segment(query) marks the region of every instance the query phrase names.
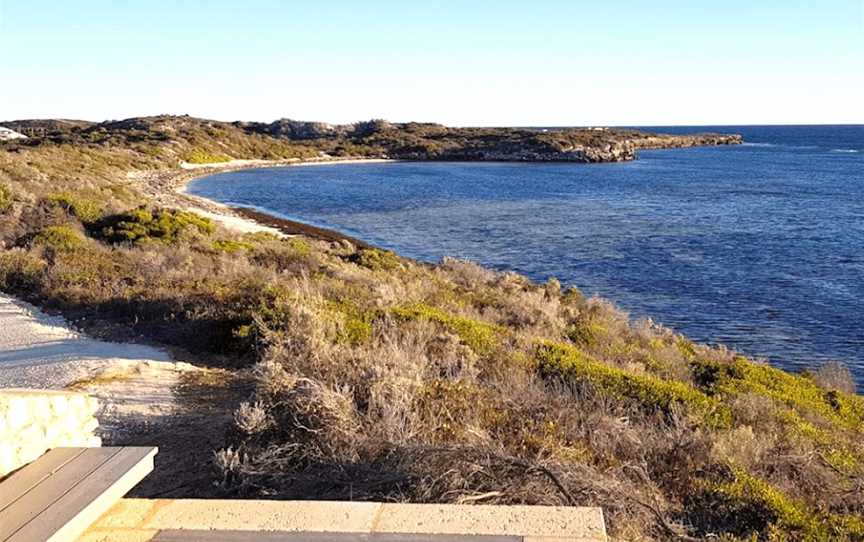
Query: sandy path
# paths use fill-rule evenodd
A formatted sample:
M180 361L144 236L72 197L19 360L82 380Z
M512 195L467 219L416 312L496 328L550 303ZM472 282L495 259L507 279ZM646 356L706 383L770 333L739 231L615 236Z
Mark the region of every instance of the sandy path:
M153 424L159 418L171 415L178 407L175 389L185 375L196 373L198 369L188 363L174 362L168 353L159 349L142 345L99 341L76 332L62 318L47 315L34 307L9 296L0 294L0 388L9 387L48 389L72 389L89 392L100 400L99 420L102 436L111 438L140 424Z
M0 387L64 388L76 381L90 377L111 365L147 362L170 362L170 356L162 350L142 345L112 343L95 340L82 335L71 329L62 318L49 316L30 305L0 293Z

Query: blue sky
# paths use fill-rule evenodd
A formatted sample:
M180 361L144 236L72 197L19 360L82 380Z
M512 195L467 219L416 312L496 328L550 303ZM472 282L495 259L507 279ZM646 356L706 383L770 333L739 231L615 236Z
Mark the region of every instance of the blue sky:
M789 1L548 1L378 2L202 1L0 0L0 118L59 117L98 120L161 113L183 113L224 120L270 120L282 117L340 122L377 118L442 122L455 125L630 125L804 123L864 123L864 0Z

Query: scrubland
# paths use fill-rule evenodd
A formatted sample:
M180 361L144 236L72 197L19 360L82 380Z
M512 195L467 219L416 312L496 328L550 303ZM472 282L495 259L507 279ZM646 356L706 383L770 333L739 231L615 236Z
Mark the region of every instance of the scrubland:
M184 132L182 125L174 130L130 132L108 130L88 142L49 141L0 149L0 289L61 312L93 332L180 347L207 362L252 377L254 388L234 415L234 426L212 455L215 481L225 496L513 504L602 506L614 539L864 540L864 397L856 393L847 369L835 363L801 374L788 373L721 347L704 346L650 321L634 321L607 301L586 296L551 279L544 284L451 258L433 266L349 243L262 234L235 235L186 210L154 207L130 171L172 171L180 160L310 156L309 147L262 134L208 134L206 127Z

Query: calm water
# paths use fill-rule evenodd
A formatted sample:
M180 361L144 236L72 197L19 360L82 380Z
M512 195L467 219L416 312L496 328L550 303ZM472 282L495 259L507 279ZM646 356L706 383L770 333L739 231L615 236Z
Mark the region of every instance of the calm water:
M750 355L763 356L784 367L815 366L827 360L841 360L852 368L860 384L864 383L864 126L814 127L725 127L712 130L742 133L748 143L742 146L641 152L639 161L617 164L404 163L324 166L270 169L221 174L193 182L190 192L228 203L268 209L289 218L342 231L418 259L436 261L446 254L469 259L500 269L515 270L541 281L552 275L589 293L609 297L636 317L649 316L700 341L727 344ZM711 128L662 128L668 132L704 131Z

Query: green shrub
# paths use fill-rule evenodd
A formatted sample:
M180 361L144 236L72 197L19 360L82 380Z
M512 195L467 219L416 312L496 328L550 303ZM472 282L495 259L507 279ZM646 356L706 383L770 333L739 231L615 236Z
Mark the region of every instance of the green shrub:
M98 202L67 192L60 192L48 196L46 200L49 204L58 206L62 208L71 215L76 217L84 223L91 223L96 221L102 216L103 210L102 206Z
M754 393L771 399L778 403L791 407L802 413L816 414L828 422L838 427L864 432L864 398L834 390L826 390L806 376L794 374L762 364L757 364L739 356L730 364L698 360L691 363L698 385L710 393L732 396L744 393Z
M450 314L438 308L419 303L413 305L392 309L392 314L403 320L425 320L439 323L453 333L459 336L463 343L470 347L474 352L480 355L489 355L498 348L504 337L504 328L492 324Z
M691 366L696 384L712 396L731 398L745 394L757 395L768 399L776 408L774 415L792 440L805 440L813 444L824 461L839 472L850 474L855 473L864 457L864 452L858 444L864 431L864 405L860 396L822 388L808 376L798 375L749 361L739 356L731 363L693 359Z
M768 540L797 540L816 541L861 540L864 535L864 520L856 516L818 512L810 509L806 504L790 498L767 482L738 468L733 468L729 479L718 482L705 482L704 486L715 513L721 513L727 517L737 518L735 527L739 535Z
M589 320L578 322L568 326L566 332L568 339L575 344L582 346L590 346L594 344L598 338L605 334L607 331L603 325L594 321Z
M242 241L233 240L227 239L229 240L216 240L211 245L213 249L217 251L231 254L243 250L251 250L255 247L253 244Z
M184 156L184 160L189 163L196 164L221 163L227 162L231 160L231 157L220 153L212 153L200 148L195 148Z
M215 227L211 220L191 212L172 209L159 209L151 210L145 207L140 207L131 211L124 213L107 217L95 225L94 233L106 241L113 243L134 243L138 244L151 242L174 243L188 233L208 235L215 231Z
M51 226L43 229L34 237L34 244L46 247L58 251L72 251L83 247L86 241L82 234L68 225L63 225L59 226Z
M293 251L297 253L297 255L304 257L310 255L311 251L311 247L307 241L301 238L297 237L292 237L287 242Z
M398 257L392 252L371 248L369 249L362 249L351 257L351 261L359 265L374 271L391 271L396 269L401 265Z
M357 304L350 301L328 301L326 305L326 317L332 318L338 322L337 340L343 343L354 345L366 343L372 336L372 323L376 315L375 311L365 311L359 308Z
M549 341L539 341L536 347L536 357L539 372L544 376L553 376L567 379L587 381L616 398L627 398L637 401L650 410L668 411L672 406L677 404L692 412L709 425L715 427L731 427L732 420L731 411L726 405L683 382L663 379L649 374L637 374L594 360L581 351L574 347Z
M30 291L38 289L42 283L42 276L46 266L45 260L20 249L0 252L0 287L5 291Z
M0 184L0 212L4 212L10 208L12 203L12 194L10 190L4 185Z

